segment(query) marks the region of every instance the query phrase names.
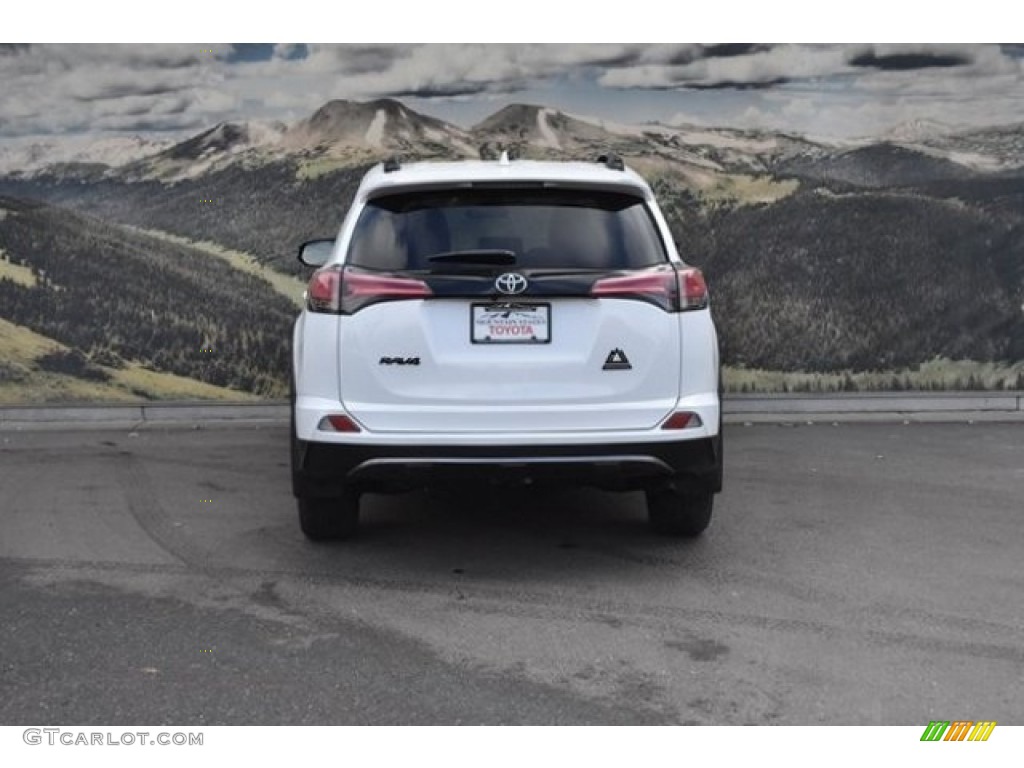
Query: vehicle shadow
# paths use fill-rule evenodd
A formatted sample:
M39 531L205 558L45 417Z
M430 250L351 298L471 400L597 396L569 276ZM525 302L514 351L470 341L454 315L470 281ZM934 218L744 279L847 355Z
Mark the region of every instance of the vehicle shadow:
M643 493L611 493L588 489L540 488L444 489L392 496L364 495L360 531L353 540L323 544L305 543L304 552L315 551L319 565L344 568L356 562L375 564L375 571L412 578L427 573L485 577L509 582L563 577L567 573L686 565L708 547L703 539L691 540L657 535L648 526Z

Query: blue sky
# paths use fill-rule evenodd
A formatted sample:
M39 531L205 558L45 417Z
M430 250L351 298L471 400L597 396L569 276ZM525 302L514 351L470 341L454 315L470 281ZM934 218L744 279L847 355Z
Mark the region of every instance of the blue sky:
M1017 44L772 45L771 44L446 44L412 45L201 44L29 45L0 46L0 139L48 135L94 135L135 133L192 134L223 120L269 119L291 121L305 117L329 99L397 97L415 109L467 127L512 101L538 103L574 113L627 123L654 121L790 131L824 137L843 138L876 135L910 120L930 120L963 127L1024 121L1024 46Z

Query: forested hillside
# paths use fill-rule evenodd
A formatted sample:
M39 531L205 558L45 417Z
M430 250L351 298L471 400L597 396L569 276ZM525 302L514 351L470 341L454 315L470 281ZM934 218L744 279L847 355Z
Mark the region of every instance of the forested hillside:
M808 190L769 206L737 208L712 215L699 235L689 241L693 259L704 266L714 289L715 310L725 358L730 364L782 370L888 370L912 366L938 357L983 360L1024 360L1024 320L1021 287L1024 282L1024 227L1020 217L993 214L954 200L928 198L910 193L836 195Z
M290 325L295 313L294 305L264 282L200 251L47 205L0 198L3 219L0 228L0 260L30 279L15 280L0 273L0 317L58 341L81 353L48 358L41 364L60 367L83 378L96 375L95 364L116 368L130 362L215 385L279 397L285 390Z
M38 199L78 210L108 221L165 231L193 240L215 242L253 255L263 262L291 275L301 272L295 256L298 244L307 239L334 236L366 166L348 167L311 179L297 180L295 163L283 161L250 168L234 165L193 180L184 180L169 184L154 180L125 182L102 178L86 184L70 183L63 177L45 176L27 181L0 180L0 194Z

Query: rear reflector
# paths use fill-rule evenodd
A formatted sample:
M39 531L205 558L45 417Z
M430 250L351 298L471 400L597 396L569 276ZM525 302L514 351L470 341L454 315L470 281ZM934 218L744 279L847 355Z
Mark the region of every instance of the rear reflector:
M662 429L668 430L685 429L703 426L703 422L697 413L683 411L672 414L662 425Z
M318 425L318 429L324 431L330 431L354 433L362 432L360 428L349 416L343 414L332 414L322 418Z

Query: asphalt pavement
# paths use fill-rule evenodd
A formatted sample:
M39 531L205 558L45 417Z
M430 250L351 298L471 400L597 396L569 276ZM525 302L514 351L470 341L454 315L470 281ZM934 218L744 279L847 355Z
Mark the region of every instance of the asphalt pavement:
M1024 429L1017 423L892 423L736 424L727 427L726 487L706 536L694 542L662 538L647 531L642 495L562 490L365 497L363 535L351 542L317 546L299 532L287 478L287 426L280 423L0 431L0 725L471 723L874 724L922 725L938 718L1024 723Z

